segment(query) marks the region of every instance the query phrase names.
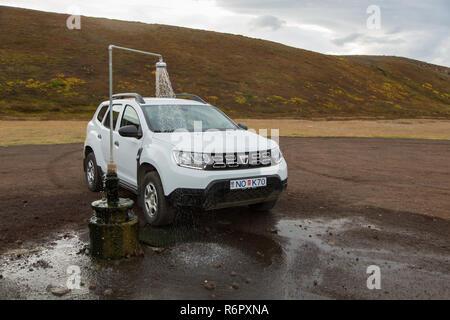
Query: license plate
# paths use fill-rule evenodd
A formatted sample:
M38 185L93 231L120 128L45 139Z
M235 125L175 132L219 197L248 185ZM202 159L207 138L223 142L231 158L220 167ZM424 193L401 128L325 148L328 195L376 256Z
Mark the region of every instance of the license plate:
M243 189L254 188L265 187L267 184L267 178L265 177L261 177L259 178L250 178L234 180L230 180L230 190Z

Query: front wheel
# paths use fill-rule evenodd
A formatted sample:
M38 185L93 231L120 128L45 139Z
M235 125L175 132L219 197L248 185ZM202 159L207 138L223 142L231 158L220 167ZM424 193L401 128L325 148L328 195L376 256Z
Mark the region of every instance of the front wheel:
M169 224L173 222L175 210L170 206L164 194L162 184L159 176L156 171L152 171L145 174L140 192L140 197L144 215L148 223L155 226L160 226Z
M102 190L102 178L96 162L95 156L93 152L91 152L86 156L85 160L85 164L86 172L85 172L87 184L90 191L97 192L101 190Z
M268 211L272 209L275 205L277 201L277 199L269 201L250 205L249 206L250 208L257 211Z

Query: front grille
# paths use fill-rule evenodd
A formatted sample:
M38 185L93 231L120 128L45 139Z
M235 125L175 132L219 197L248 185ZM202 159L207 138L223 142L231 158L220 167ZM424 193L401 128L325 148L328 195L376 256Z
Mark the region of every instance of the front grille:
M271 166L271 150L263 150L265 151L260 151L240 153L216 153L211 155L211 163L207 164L205 170L215 170L244 169Z
M211 185L205 196L203 206L205 209L222 207L228 204L244 202L248 201L265 199L268 200L276 198L283 190L284 183L277 177L267 177L267 183L266 187L230 190L230 184L229 180L215 183Z
M212 182L206 189L190 189L180 188L173 191L169 196L170 202L176 207L200 207L207 210L210 209L228 207L238 205L243 205L254 202L266 201L276 199L279 195L287 186L287 179L282 181L276 176L267 176L267 184L265 187L234 190L230 190L230 180L220 180Z

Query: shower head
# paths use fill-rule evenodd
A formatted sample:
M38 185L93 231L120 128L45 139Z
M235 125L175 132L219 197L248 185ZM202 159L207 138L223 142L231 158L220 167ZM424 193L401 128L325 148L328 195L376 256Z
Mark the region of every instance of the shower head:
M156 68L166 68L167 64L166 66L166 63L161 60L162 61L160 61L156 63Z

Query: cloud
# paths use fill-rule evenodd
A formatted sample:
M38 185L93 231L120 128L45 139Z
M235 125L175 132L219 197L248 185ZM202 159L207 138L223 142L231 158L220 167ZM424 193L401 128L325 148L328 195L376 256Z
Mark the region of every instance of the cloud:
M269 28L275 31L276 30L280 29L282 26L286 24L286 21L280 19L274 16L268 15L263 15L265 16L260 16L251 20L250 22L250 26L254 28Z
M354 34L350 34L347 36L339 38L336 38L331 40L335 45L339 46L343 46L347 43L352 42L358 39L359 38L361 38L362 34L358 33L352 33Z
M450 66L449 43L450 20L447 15L450 10L450 0L379 0L375 2L371 0L348 0L344 1L328 0L315 1L311 0L215 0L218 5L237 14L272 15L286 22L283 27L270 34L265 34L264 38L273 37L269 40L280 41L290 45L325 53L342 54L364 54L405 56L411 58ZM375 4L379 6L381 17L381 30L372 30L367 28L367 20L370 15L366 12L368 7ZM301 25L316 25L312 38L310 31L299 27ZM325 30L331 30L331 32L321 32L321 28Z
M74 4L79 6L82 15L173 25L237 34L279 42L296 47L323 53L342 54L397 55L439 64L450 66L450 20L447 15L450 10L450 1L446 0L358 0L237 0L166 0L162 2L143 0L129 0L125 3L120 0L0 0L0 4L16 6L41 10L67 13L67 8ZM372 30L367 28L367 8L374 4L380 6L381 20L381 30Z
M392 37L391 34L384 34L380 36L373 36L367 35L360 33L353 33L343 37L330 40L336 45L340 47L344 46L347 44L353 44L357 43L362 44L377 44L381 45L385 44L393 44L397 45L406 42L402 39L397 37Z

